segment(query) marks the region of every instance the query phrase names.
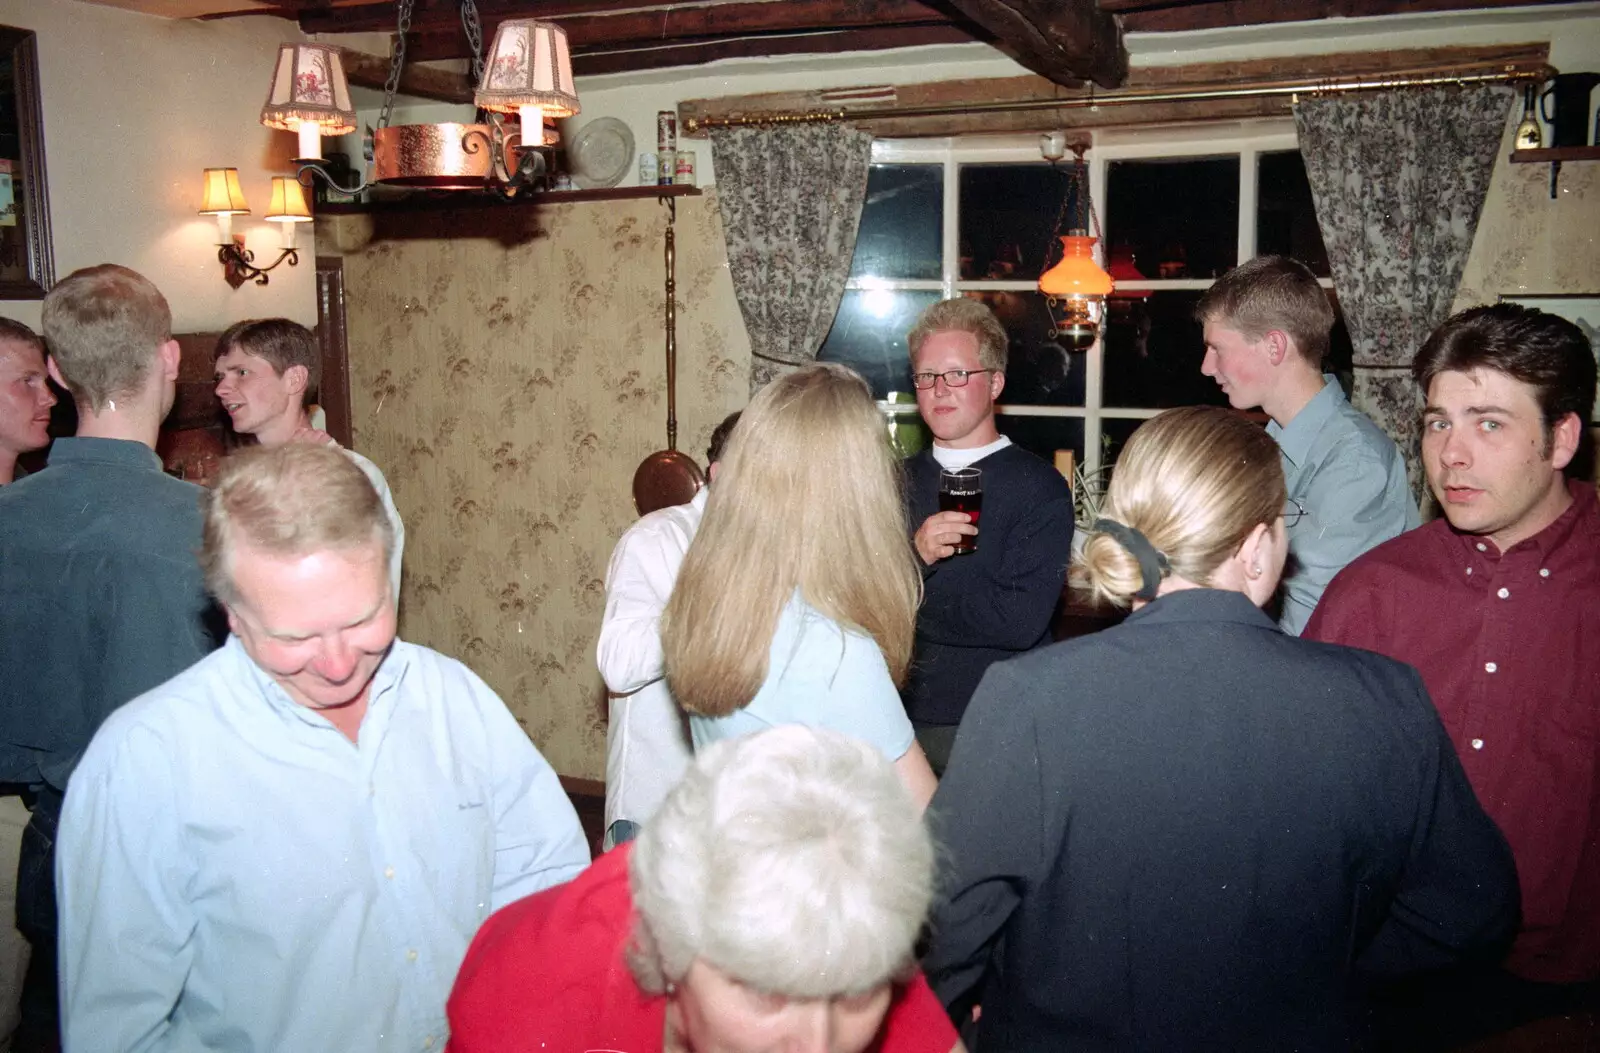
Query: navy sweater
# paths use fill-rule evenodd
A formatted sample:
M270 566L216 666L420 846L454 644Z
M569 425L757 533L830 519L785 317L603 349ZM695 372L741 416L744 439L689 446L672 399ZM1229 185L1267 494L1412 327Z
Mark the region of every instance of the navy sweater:
M1049 642L1050 621L1062 591L1070 553L1073 524L1072 494L1061 474L1034 455L1013 444L975 463L982 470L984 495L976 552L952 556L925 568L925 596L918 617L912 668L902 693L909 716L918 723L957 725L975 688L990 664ZM938 510L939 466L927 449L907 460L907 504L911 532Z

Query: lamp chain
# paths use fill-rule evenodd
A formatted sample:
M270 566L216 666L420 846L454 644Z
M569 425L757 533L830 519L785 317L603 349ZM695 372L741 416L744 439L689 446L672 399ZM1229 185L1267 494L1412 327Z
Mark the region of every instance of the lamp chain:
M471 79L473 84L482 83L483 58L482 27L474 0L461 0L461 21L469 43L471 52Z
M414 0L399 0L397 19L397 31L391 54L390 70L386 80L384 101L378 122L378 128L387 128L390 124L392 110L405 58L407 38L411 24Z

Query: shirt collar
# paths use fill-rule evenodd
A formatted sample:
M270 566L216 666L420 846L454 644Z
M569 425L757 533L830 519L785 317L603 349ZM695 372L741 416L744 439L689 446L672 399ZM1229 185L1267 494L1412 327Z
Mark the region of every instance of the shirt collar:
M48 456L48 465L55 466L73 462L110 464L129 468L162 471L163 467L161 460L154 450L143 443L131 440L90 437L63 437L55 440Z
M1231 622L1278 632L1278 625L1242 593L1230 590L1207 588L1182 589L1162 596L1129 615L1124 621L1124 625L1202 622Z
M1573 502L1558 518L1537 534L1518 543L1508 550L1514 552L1528 545L1543 559L1573 541L1576 535L1589 534L1591 544L1600 541L1600 500L1592 483L1570 478L1566 483ZM1450 531L1465 548L1476 551L1480 543L1484 545L1483 555L1493 558L1504 555L1491 539L1478 535L1458 532L1441 516Z
M237 635L231 633L223 647L229 661L242 669L255 689L280 716L289 717L318 726L331 726L324 716L292 700L274 678L251 658ZM368 717L381 698L400 685L410 664L409 648L397 636L389 651L374 674L368 700Z
M1283 455L1297 468L1309 454L1312 443L1323 426L1347 400L1336 378L1329 374L1323 374L1324 386L1286 426L1280 427L1275 420L1268 423L1267 432L1278 444Z

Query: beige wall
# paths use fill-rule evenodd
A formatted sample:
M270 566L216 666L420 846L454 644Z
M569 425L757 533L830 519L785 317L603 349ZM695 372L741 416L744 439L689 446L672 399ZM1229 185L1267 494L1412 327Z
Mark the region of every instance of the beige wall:
M260 220L268 204L270 174L290 174L295 137L260 126L259 115L279 42L300 38L294 22L271 17L212 21L169 20L71 0L0 0L0 24L37 31L53 237L57 278L83 266L115 261L143 272L163 290L171 304L177 332L216 330L247 316L285 315L310 324L316 322L311 231L301 228L301 265L274 270L268 287L229 288L216 258L214 221L197 215L203 167L237 166L253 216L237 216L235 228L264 263L277 256L277 228ZM38 326L39 301L4 301L0 313Z
M604 778L604 691L594 661L606 566L615 541L634 518L628 486L637 463L665 445L663 244L666 210L654 198L472 213L433 213L406 221L406 237L379 240L344 257L356 445L384 469L408 529L401 634L463 660L499 692L554 766L565 775ZM746 398L750 354L728 275L714 197L680 200L677 227L679 446L701 460L712 427Z

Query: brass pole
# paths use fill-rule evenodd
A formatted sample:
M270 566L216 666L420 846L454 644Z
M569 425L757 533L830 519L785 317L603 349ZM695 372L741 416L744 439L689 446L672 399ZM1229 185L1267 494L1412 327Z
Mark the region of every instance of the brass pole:
M665 234L665 329L666 351L667 417L667 450L676 450L677 421L675 411L676 350L675 329L675 198L662 198L668 209L668 221Z
M1307 94L1323 94L1437 85L1527 81L1542 82L1553 73L1547 65L1528 68L1509 67L1485 71L1481 66L1455 71L1440 69L1403 72L1346 81L1335 80L1266 82L1250 86L1138 91L1092 94L1071 97L913 107L886 107L755 114L726 117L685 117L683 124L686 133L695 134L705 129L797 123L902 119L966 114L1068 109L1148 103L1197 101Z

